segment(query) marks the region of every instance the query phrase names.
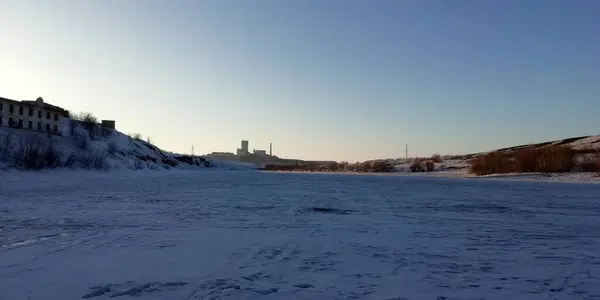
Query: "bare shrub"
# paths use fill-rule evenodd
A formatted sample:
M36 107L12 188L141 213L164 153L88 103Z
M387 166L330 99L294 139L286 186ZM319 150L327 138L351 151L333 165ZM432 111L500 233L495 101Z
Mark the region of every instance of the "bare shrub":
M47 146L44 153L44 159L46 167L53 168L60 167L61 165L61 161L63 156L61 152L51 143L47 145Z
M105 134L100 125L97 118L91 113L87 112L83 112L78 114L75 114L70 118L76 122L71 122L71 135L73 136L75 132L73 127L81 126L88 132L90 139L95 140L102 136ZM72 125L77 124L76 126Z
M394 169L392 165L385 161L375 161L371 163L370 172L380 172L378 173L385 172L392 172Z
M71 117L71 119L79 121L85 123L90 123L97 124L98 122L98 118L91 113L89 112L81 112L77 114L73 114Z
M515 164L515 172L535 172L539 170L540 164L540 154L539 150L535 149L527 149L518 151L514 152Z
M572 148L567 146L557 146L555 147L547 147L544 152L544 156L542 172L569 172L573 169L575 162L575 154Z
M97 153L86 153L79 155L76 159L83 168L90 169L103 170L108 168L108 165L105 157Z
M139 133L134 133L129 135L134 139L138 140L142 140L142 135Z
M550 146L542 148L517 150L511 156L497 152L491 153L477 157L472 161L470 169L472 173L479 175L518 172L570 172L573 168L575 164L575 153L569 146Z
M0 145L0 160L3 161L7 162L10 158L10 153L11 155L10 148L11 144L13 136L13 135L12 131L7 131L3 141Z
M83 123L83 127L88 133L90 139L94 140L98 140L102 135L101 125L93 123Z
M435 165L433 161L427 161L425 164L425 168L427 172L430 172L434 171L435 167Z
M349 165L349 163L345 161L343 161L338 163L338 166L340 170L347 170Z
M147 142L148 144L152 144L152 141L151 137L148 136L147 138Z
M13 154L13 165L16 167L26 169L40 169L44 167L44 150L46 146L45 142L38 138L25 137L21 137L19 141L18 147Z
M412 172L424 172L425 170L423 163L423 161L419 159L418 159L411 163L409 167Z
M582 160L576 164L576 167L577 171L584 172L600 172L600 156L595 156L593 157L586 157Z
M108 147L107 150L109 154L114 155L115 155L118 149L118 148L117 144L113 141L112 141L108 143Z
M503 173L509 173L514 171L512 160L498 152L493 152L483 155L479 156L472 160L470 168L470 172L479 175L485 175Z
M89 139L87 135L86 134L82 134L78 132L77 131L74 137L76 142L77 147L84 150L88 150L89 148Z
M78 158L76 154L72 153L63 161L62 166L64 167L71 168L75 168Z
M54 168L60 166L62 155L59 150L46 140L40 137L34 136L30 136L28 137L21 137L17 148L13 155L13 166L18 168L27 169L33 169Z
M433 161L435 163L441 163L443 162L441 156L438 154L433 154L431 157L431 161Z

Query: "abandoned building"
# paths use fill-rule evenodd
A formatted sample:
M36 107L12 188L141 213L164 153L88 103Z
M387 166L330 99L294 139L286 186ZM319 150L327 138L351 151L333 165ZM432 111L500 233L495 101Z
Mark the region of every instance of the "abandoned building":
M60 133L60 118L69 118L69 112L61 107L56 106L45 103L43 99L39 97L34 101L18 101L0 97L0 126L5 126L15 128L20 128L55 133Z

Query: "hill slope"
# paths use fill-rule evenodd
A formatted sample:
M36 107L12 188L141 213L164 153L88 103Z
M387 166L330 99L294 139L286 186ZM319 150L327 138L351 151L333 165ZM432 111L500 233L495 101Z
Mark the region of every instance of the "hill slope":
M595 136L587 136L575 137L558 140L551 141L540 143L515 146L507 148L498 149L490 152L509 152L517 150L533 149L551 146L568 146L576 150L585 152L587 150L591 152L600 151L600 134Z
M135 139L118 131L102 127L98 124L87 123L64 118L61 122L61 136L23 129L0 127L0 168L32 169L61 168L94 169L159 169L182 168L223 168L228 166L215 163L202 157L170 153L166 152L147 142L139 139Z

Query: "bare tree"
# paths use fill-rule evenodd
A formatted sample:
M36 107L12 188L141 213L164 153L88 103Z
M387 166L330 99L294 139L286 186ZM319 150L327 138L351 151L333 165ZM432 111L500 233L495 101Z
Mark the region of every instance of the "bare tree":
M89 112L80 112L82 113L72 115L71 118L74 120L80 121L86 123L90 123L97 124L98 122L98 118L91 113Z

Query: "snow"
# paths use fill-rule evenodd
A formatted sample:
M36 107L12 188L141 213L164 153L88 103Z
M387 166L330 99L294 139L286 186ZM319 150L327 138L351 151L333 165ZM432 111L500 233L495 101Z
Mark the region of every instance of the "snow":
M242 162L231 161L211 160L212 162L217 168L227 170L247 171L254 170L258 170L259 166L255 164Z
M510 181L500 179L430 178L392 175L300 174L288 173L172 170L167 172L122 171L4 172L0 174L0 299L156 299L503 299L600 299L600 201L600 185Z
M0 126L0 169L8 169L12 167L20 167L16 163L9 163L13 154L25 152L24 145L37 145L33 147L44 149L50 145L61 157L58 167L81 169L150 169L154 170L167 169L174 167L186 169L195 169L211 167L233 170L241 170L246 169L250 167L224 163L214 164L202 157L189 155L168 153L145 141L133 138L120 132L104 128L97 124L91 125L64 118L60 121L62 136L51 135L41 132L22 129L13 129ZM178 161L183 155L187 162Z
M571 143L566 144L576 150L586 149L596 149L600 150L600 136L591 136L589 137L577 140Z

